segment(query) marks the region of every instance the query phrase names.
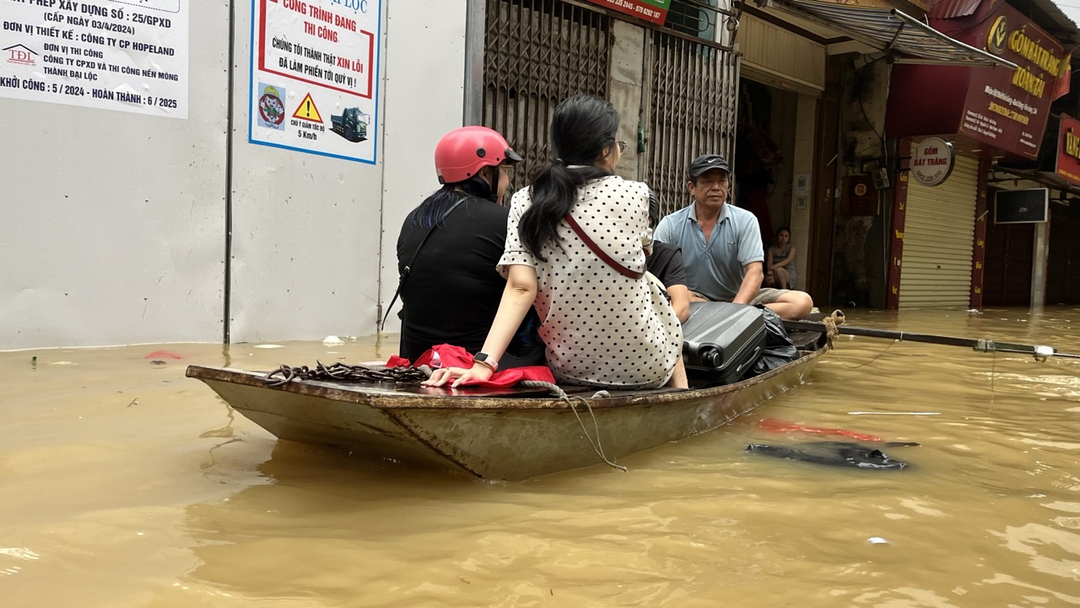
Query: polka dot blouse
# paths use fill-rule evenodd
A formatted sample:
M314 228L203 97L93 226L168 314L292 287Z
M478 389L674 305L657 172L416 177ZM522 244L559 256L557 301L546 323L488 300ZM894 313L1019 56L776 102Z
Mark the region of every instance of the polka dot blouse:
M518 232L519 221L532 202L527 187L512 196L505 249L498 268L505 277L510 265L528 265L536 270L539 288L534 305L542 321L539 332L547 347L547 360L558 382L607 387L656 387L664 385L672 374L683 344L680 324L659 283L649 273L639 280L623 276L598 257L563 220L558 229L562 246L548 244L541 252L548 262L541 262L523 247ZM578 190L578 199L571 213L584 232L612 258L636 273L645 269L645 247L651 246L651 233L648 227L648 192L645 184L611 176L592 180Z

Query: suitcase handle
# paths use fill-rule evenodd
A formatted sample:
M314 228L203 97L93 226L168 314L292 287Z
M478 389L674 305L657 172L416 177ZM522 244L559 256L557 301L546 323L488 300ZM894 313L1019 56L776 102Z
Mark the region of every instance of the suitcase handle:
M760 357L763 350L763 346L756 346L753 357L748 358L746 362L736 368L736 377L741 377L746 368L751 367Z

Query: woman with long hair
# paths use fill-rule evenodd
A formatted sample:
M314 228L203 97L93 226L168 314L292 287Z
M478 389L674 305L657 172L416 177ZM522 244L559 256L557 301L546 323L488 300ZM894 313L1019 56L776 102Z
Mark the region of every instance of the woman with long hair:
M539 332L546 346L547 362L558 382L600 387L647 388L688 385L681 360L683 330L660 282L645 272L646 254L652 240L648 224L648 187L642 183L625 180L613 173L626 143L617 141L618 115L610 102L582 94L565 100L556 108L551 126L551 142L556 158L526 187L512 196L506 244L498 269L508 278L495 320L471 369L453 368L437 370L426 384L437 387L453 380L453 387L471 379L487 380L496 371L513 334L531 306L535 306L541 321Z
M402 326L399 354L413 361L433 346L445 343L461 346L471 351L480 349L497 311L506 280L495 270L505 244L508 209L501 205L514 165L522 159L498 132L485 127L470 126L452 130L438 142L435 151L435 166L441 188L428 197L408 215L404 222L397 244L402 310ZM543 360L537 357L519 364L533 364Z
M765 284L770 287L789 290L794 289L796 279L795 264L796 249L790 242L791 236L790 231L785 225L776 230L776 244L768 248L766 259L766 271Z

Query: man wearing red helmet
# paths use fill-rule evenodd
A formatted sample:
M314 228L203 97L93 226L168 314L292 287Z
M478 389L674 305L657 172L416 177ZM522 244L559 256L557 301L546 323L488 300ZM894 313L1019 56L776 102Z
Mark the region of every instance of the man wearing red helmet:
M410 213L403 224L397 244L402 323L399 354L413 361L434 345L448 343L463 347L472 352L479 351L494 318L506 282L496 270L506 239L508 208L500 206L515 164L522 160L498 132L482 126L468 126L450 131L437 144L434 158L436 171L441 187ZM536 364L543 351L542 342L537 345L519 344L516 351L523 353L521 364ZM514 356L505 360L503 367L513 367Z

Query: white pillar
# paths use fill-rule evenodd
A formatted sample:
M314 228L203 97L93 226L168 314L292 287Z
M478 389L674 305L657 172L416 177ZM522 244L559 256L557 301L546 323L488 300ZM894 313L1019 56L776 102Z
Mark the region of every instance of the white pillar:
M796 249L796 259L797 289L805 289L807 284L807 260L810 226L811 197L814 190L813 175L817 105L817 97L799 93L797 104L795 123L795 141L792 162L792 194L790 219L791 243Z
M1049 248L1049 217L1046 222L1035 224L1035 232L1031 292L1031 309L1036 310L1041 309L1045 303Z
M618 137L629 144L622 156L616 172L626 179L638 179L640 175L639 155L637 151L638 130L641 112L642 98L644 38L645 31L642 27L619 20L614 20L614 33L615 43L611 51L611 74L609 82L609 101L614 105L620 116L620 123Z

